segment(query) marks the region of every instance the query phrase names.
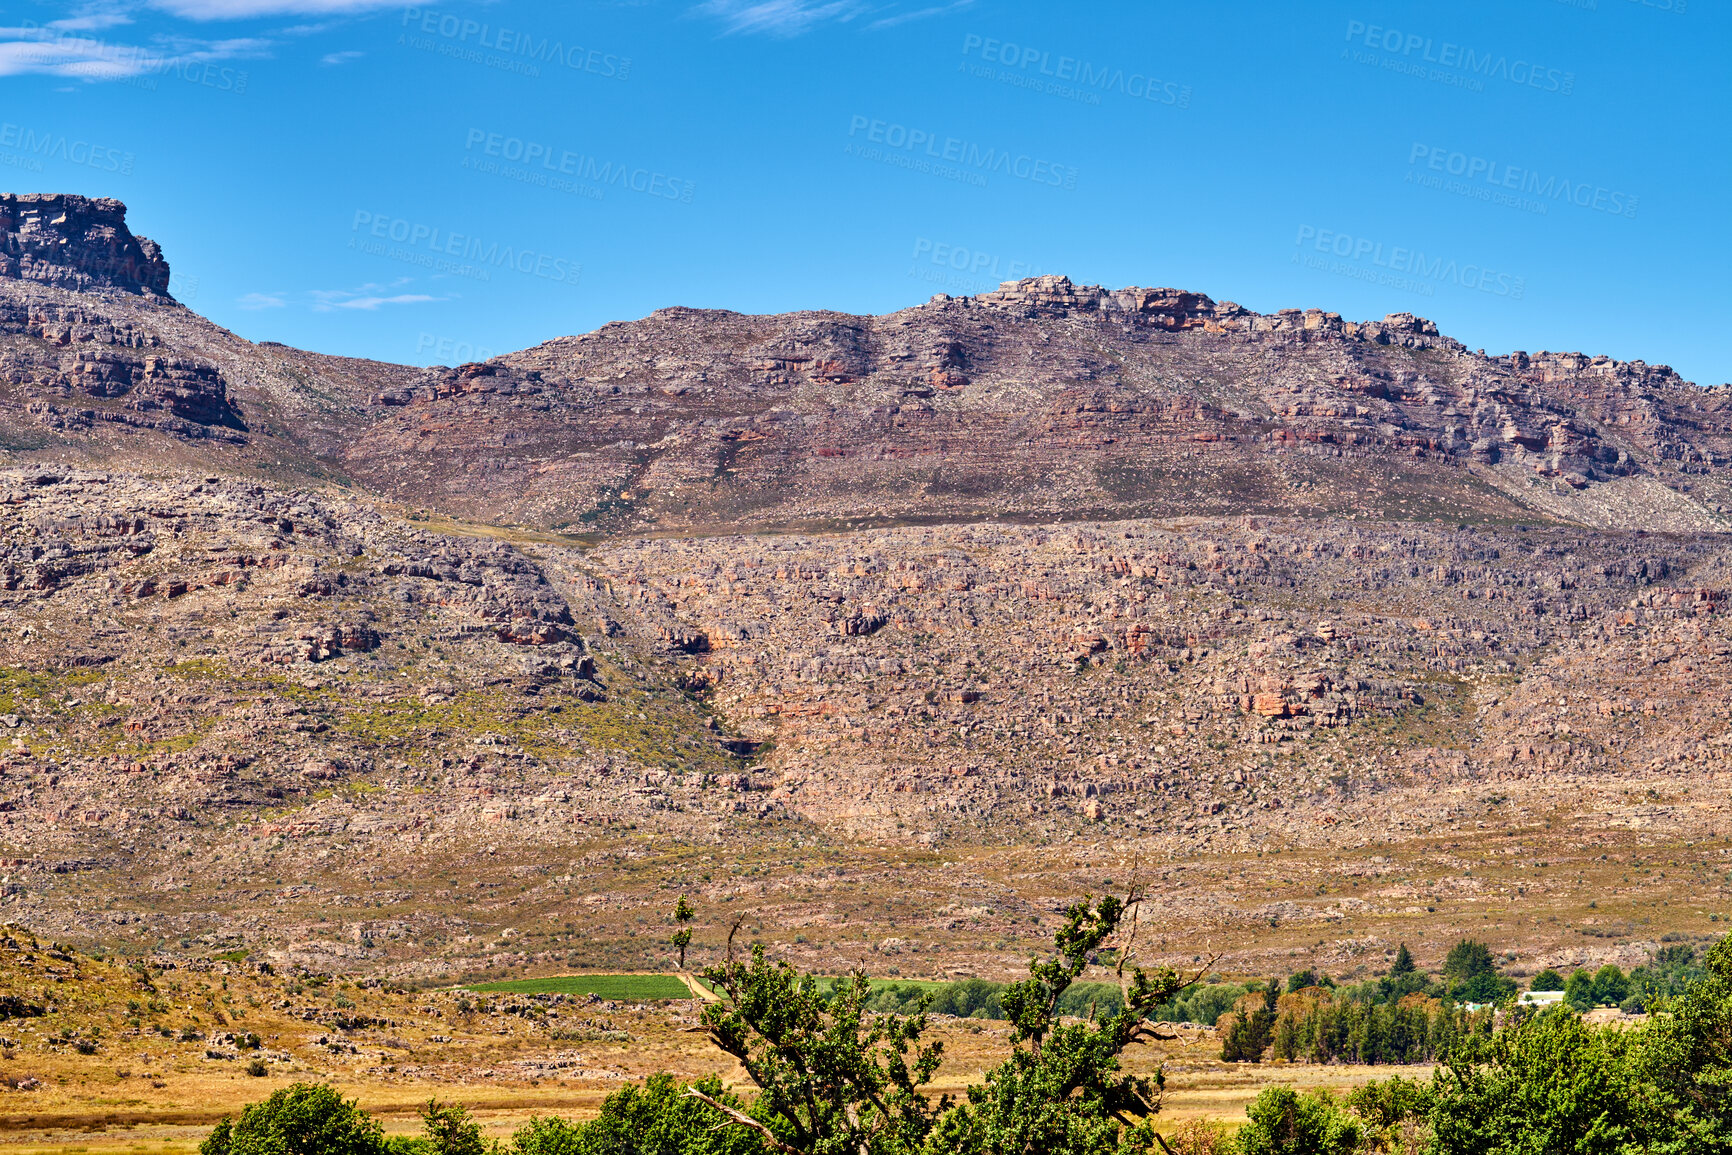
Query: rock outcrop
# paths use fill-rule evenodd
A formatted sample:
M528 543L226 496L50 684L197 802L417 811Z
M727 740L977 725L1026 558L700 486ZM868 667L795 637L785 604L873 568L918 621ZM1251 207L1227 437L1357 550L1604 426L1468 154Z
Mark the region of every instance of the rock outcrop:
M0 194L0 277L33 281L73 290L116 289L132 293L168 296L170 268L155 241L133 235L126 224L126 206L116 199L63 194Z

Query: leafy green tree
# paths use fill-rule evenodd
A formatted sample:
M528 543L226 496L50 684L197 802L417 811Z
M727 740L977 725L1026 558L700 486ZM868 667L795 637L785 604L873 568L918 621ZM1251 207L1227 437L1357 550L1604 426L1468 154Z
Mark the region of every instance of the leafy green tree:
M1458 982L1464 982L1481 975L1498 973L1495 960L1489 948L1485 943L1471 939L1461 939L1453 946L1446 956L1443 966L1443 976Z
M1712 946L1702 960L1704 973L1679 997L1660 1001L1665 1014L1654 1017L1639 1034L1643 1042L1640 1059L1650 1101L1671 1120L1671 1127L1652 1144L1653 1155L1727 1155L1732 1152L1732 935Z
M428 1155L488 1155L496 1145L484 1141L479 1124L472 1120L467 1109L459 1105L443 1104L431 1098L420 1111Z
M513 1155L762 1155L765 1146L759 1134L744 1128L726 1125L729 1117L700 1098L687 1093L687 1086L666 1073L651 1076L643 1085L626 1087L607 1096L595 1121L574 1125L556 1117L533 1117L511 1137ZM732 1111L749 1111L745 1104L725 1090L718 1078L711 1076L690 1086Z
M1030 978L1006 988L1000 998L1012 1028L1010 1057L967 1091L967 1101L944 1116L926 1144L928 1155L1098 1155L1153 1146L1156 1138L1146 1119L1159 1109L1162 1074L1147 1079L1121 1074L1120 1054L1135 1042L1165 1037L1150 1017L1154 1010L1202 977L1209 963L1188 980L1164 967L1151 973L1133 965L1139 894L1133 891L1126 901L1112 896L1073 904L1055 937L1056 959L1030 961ZM1118 1009L1073 1023L1060 1022L1057 1009L1067 991L1109 941L1114 944L1120 997Z
M1593 974L1592 993L1594 1001L1597 1005L1619 1005L1629 995L1629 982L1624 972L1614 964L1606 964Z
M1632 1059L1634 1033L1591 1027L1565 1009L1551 1009L1493 1034L1466 1036L1434 1076L1435 1105L1429 1114L1435 1155L1624 1155L1649 1149L1643 1145L1654 1128L1654 1113Z
M1555 969L1546 968L1534 976L1530 984L1530 990L1547 992L1554 991L1563 991L1565 987L1564 979Z
M1321 1090L1303 1095L1288 1087L1273 1087L1264 1090L1247 1109L1249 1121L1236 1136L1240 1155L1353 1155L1360 1150L1366 1132L1363 1124L1344 1110L1328 1092Z
M1191 988L1160 1008L1153 1017L1160 1021L1215 1025L1223 1015L1229 1012L1248 989L1246 985L1216 982Z
M934 993L934 999L929 1009L931 1013L950 1014L959 1017L1001 1017L1003 1013L999 1001L1001 985L975 978L955 982Z
M1296 992L1305 988L1319 985L1318 973L1313 969L1307 969L1290 976L1287 981L1286 988L1289 993Z
M1387 974L1377 981L1379 995L1384 1002L1394 1002L1409 994L1425 992L1430 985L1428 977L1419 970L1406 944L1402 942Z
M1406 1139L1410 1148L1417 1145L1410 1142L1427 1123L1436 1100L1431 1087L1423 1083L1395 1076L1385 1081L1363 1084L1347 1095L1346 1106L1365 1122L1369 1150L1398 1150L1397 1144Z
M1493 1003L1506 999L1515 993L1515 984L1500 974L1489 947L1478 940L1463 939L1452 947L1445 959L1443 973L1452 997L1462 1002Z
M1595 1004L1593 984L1593 976L1584 969L1577 969L1565 983L1565 1003L1579 1013L1591 1010Z
M1404 942L1399 945L1397 953L1388 972L1388 976L1392 979L1399 979L1407 975L1416 973L1417 967L1407 946Z
M199 1147L200 1155L387 1155L380 1124L326 1084L296 1083L275 1092L267 1100L244 1107L238 1119L222 1118Z
M683 894L678 900L672 916L678 928L671 937L671 943L678 951L678 968L682 973L685 969L686 953L692 938L692 932L689 925L695 916L695 911Z
M1241 1009L1223 1035L1222 1061L1238 1061L1259 1062L1272 1041L1281 986L1278 980L1272 978L1264 985L1261 1006L1245 1007L1252 999L1241 999Z
M559 1116L533 1116L511 1136L510 1149L515 1155L612 1155L638 1155L637 1133L628 1127L621 1127L618 1114L610 1115L607 1107L620 1095L640 1096L656 1080L672 1080L664 1073L650 1076L643 1087L630 1086L608 1097L598 1118L586 1124L572 1124ZM681 1100L703 1107L696 1100L680 1095Z
M1706 978L1706 971L1696 959L1696 949L1688 943L1661 947L1648 962L1629 973L1630 992L1621 1005L1624 1010L1635 1013L1642 1013L1652 1004L1684 994L1691 984Z
M735 1124L757 1132L767 1145L788 1155L888 1155L920 1146L947 1100L932 1103L920 1090L940 1064L941 1044L919 1042L927 1026L925 998L912 1016L867 1015L871 984L862 973L838 980L827 998L813 975L800 976L788 963L768 960L761 944L754 944L749 962L736 958L732 942L741 925L737 921L729 937L726 963L706 969L703 976L723 992L723 1000L705 1006L703 1020L713 1042L738 1060L759 1090L753 1113L742 1112L696 1086L684 1093L714 1107Z

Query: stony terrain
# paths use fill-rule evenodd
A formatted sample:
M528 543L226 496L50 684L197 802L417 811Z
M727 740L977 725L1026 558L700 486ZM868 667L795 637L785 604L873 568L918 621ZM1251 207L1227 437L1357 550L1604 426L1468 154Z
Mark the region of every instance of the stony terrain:
M731 918L810 967L1002 976L1045 939L1066 899L1141 875L1154 889L1172 959L1220 949L1235 973L1306 960L1368 974L1403 940L1429 960L1458 932L1486 935L1517 968L1641 956L1665 934L1711 934L1724 896L1731 671L1728 390L1697 388L1662 366L1559 353L1482 355L1407 314L1359 324L1317 311L1262 314L1173 289L1103 291L1047 277L879 317L668 310L479 364L427 371L245 342L171 300L163 254L128 231L119 202L16 195L0 203L0 912L44 935L171 959L242 949L280 965L426 981L579 967L665 967L665 911L689 892L711 948Z

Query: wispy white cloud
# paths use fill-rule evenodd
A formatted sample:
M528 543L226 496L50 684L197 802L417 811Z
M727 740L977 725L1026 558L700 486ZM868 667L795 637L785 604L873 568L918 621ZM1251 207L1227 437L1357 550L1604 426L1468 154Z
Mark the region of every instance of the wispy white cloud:
M45 27L67 32L78 31L98 31L108 28L128 25L134 22L132 16L124 11L112 8L90 9L77 15L63 18L49 22Z
M237 305L241 308L247 310L259 310L286 307L286 302L281 294L273 293L250 292L238 298Z
M390 293L389 290L399 288L409 283L409 278L400 278L389 286L370 283L351 289L310 290L313 311L325 312L341 309L373 311L387 305L408 305L434 302L447 299L419 293Z
M179 36L158 37L152 46L121 42L89 33L99 29L124 25L127 20L108 14L73 18L40 26L0 27L0 76L35 74L90 81L125 80L140 76L164 74L194 65L262 56L270 43L257 37L204 40Z
M872 30L887 28L914 21L942 16L973 7L976 0L952 0L948 3L934 5L910 11L893 13L874 20L866 26Z
M424 294L399 294L387 297L372 296L355 298L337 303L334 307L374 311L384 304L414 304L432 302L444 299Z
M361 58L366 54L364 52L351 50L328 53L321 58L320 63L329 66L339 66Z
M0 76L35 74L85 81L126 81L143 76L163 75L210 63L269 56L274 40L261 37L206 38L171 32L117 39L109 30L124 29L158 13L200 23L277 16L335 17L322 22L297 24L273 30L272 38L313 35L342 23L340 18L396 5L401 0L89 0L70 15L41 23L28 21L0 26ZM322 64L342 64L359 57L361 52L339 52L324 56Z
M390 7L401 7L401 0L149 0L150 7L179 17L196 20L223 20L278 16L314 16L356 13Z
M729 33L763 33L779 36L797 36L819 23L849 21L869 11L869 5L860 0L705 0L695 9L699 14L721 20Z

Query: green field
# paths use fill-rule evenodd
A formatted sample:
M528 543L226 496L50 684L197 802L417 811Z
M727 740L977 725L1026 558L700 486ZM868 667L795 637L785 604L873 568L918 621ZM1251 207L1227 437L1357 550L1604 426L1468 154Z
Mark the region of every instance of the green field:
M935 980L901 979L893 978L872 978L871 983L871 990L877 993L891 987L899 987L905 990L917 990L922 993L939 991L958 980ZM819 976L818 983L820 991L827 994L833 991L838 978L833 976ZM698 977L697 981L708 990L719 993L715 984L704 978Z
M602 998L618 1000L648 1000L690 998L692 993L681 980L671 975L657 974L637 974L609 975L592 974L588 975L569 975L506 981L472 985L469 989L481 992L587 994L594 994Z

